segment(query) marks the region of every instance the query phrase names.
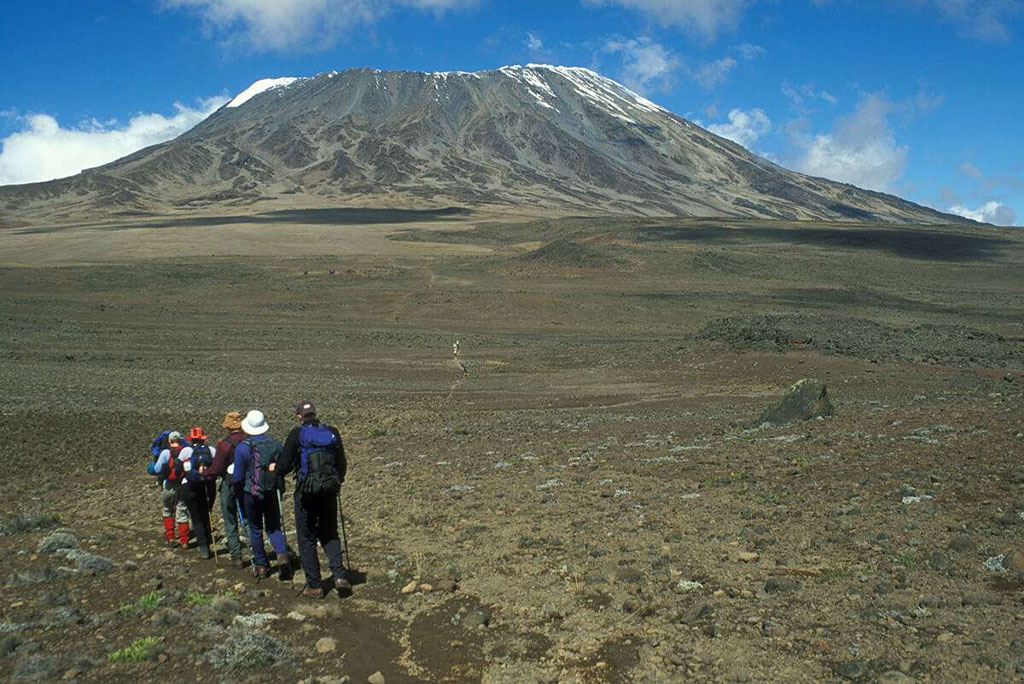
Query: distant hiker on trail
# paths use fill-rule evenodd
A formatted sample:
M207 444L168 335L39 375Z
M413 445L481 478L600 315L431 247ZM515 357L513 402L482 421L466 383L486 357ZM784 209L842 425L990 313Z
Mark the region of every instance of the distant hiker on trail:
M242 429L242 417L239 412L231 411L224 416L221 426L230 432L217 445L213 463L207 472L212 478L221 477L219 488L221 513L223 518L227 548L233 563L240 567L244 567L239 530L244 523L238 516L241 499L235 495L231 480L234 469L234 459L236 446L248 436Z
M192 427L189 436L190 446L183 447L179 455L184 471L181 481L180 495L184 500L191 518L200 558L205 559L211 558L212 531L210 517L210 513L215 495L214 478L206 473L212 464L215 453L214 448L206 444L208 438L202 427Z
M251 549L257 578L266 578L269 574L269 562L265 552L263 533L264 527L276 553L280 578L286 580L291 578L291 570L281 523L281 513L278 496L281 483L271 467L279 461L282 451L282 443L266 434L269 428L263 413L257 410L250 410L240 424L247 437L235 447L234 468L231 481L237 495L243 496L245 518L249 524Z
M352 588L343 561L341 544L338 533L338 497L347 467L344 448L337 428L319 422L315 406L309 400L297 404L296 416L301 425L292 429L286 439L282 455L275 470L281 478L294 470L296 477L294 499L295 521L301 561L305 576L306 586L302 595L312 598L323 598L333 585L341 597L350 595ZM318 542L323 548L331 568L333 582L322 582L317 547Z
M161 489L164 530L166 543L172 547L179 543L182 549L188 549L189 519L188 508L181 494L181 480L184 474L183 465L179 458L183 446L180 432L172 431L167 434L167 447L161 450L156 462L151 467ZM175 522L177 527L178 542L175 542Z

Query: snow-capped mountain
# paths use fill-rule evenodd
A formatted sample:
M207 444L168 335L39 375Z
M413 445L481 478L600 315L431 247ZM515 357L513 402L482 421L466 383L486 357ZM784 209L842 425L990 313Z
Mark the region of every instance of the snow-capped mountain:
M0 189L0 214L106 214L122 212L162 212L227 203L240 204L286 195L292 207L306 195L311 203L401 207L525 207L550 213L717 216L945 223L961 220L891 196L789 171L703 129L590 69L530 64L480 72L417 72L356 69L304 78L275 78L259 80L185 135L68 179Z

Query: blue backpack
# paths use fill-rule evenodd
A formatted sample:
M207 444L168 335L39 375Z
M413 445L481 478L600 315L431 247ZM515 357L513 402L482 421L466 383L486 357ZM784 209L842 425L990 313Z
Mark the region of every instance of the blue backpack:
M146 469L149 475L156 475L155 466L161 452L170 448L169 437L172 430L162 430L153 440L151 444L151 450L152 458ZM183 437L180 442L182 447L189 446L189 442Z
M304 424L300 429L299 437L300 445L300 462L297 474L297 491L303 494L336 494L340 489L342 478L336 456L340 452L341 444L335 433L327 427L318 423Z

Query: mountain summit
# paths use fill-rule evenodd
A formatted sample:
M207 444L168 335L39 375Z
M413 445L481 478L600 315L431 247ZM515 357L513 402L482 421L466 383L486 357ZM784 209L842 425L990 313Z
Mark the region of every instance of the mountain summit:
M420 72L355 69L304 78L279 78L259 80L186 134L103 166L58 181L0 188L0 215L93 215L167 211L224 204L234 205L287 195L291 207L303 201L354 206L528 208L552 213L709 216L927 223L950 223L964 220L891 196L789 171L699 127L590 69L530 64L480 72Z

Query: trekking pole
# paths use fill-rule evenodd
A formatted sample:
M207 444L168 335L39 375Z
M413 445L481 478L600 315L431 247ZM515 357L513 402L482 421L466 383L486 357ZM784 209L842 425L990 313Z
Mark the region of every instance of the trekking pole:
M236 497L236 507L239 517L239 524L244 523L247 530L248 530L249 526L242 512L241 502ZM259 583L259 578L255 563L255 556L250 546L250 566L254 577ZM251 532L249 535L251 546Z
M343 511L341 502L340 487L337 495L338 503L338 508L341 527L343 544L345 555L345 562L346 568L351 574L352 564L347 539L347 533Z

